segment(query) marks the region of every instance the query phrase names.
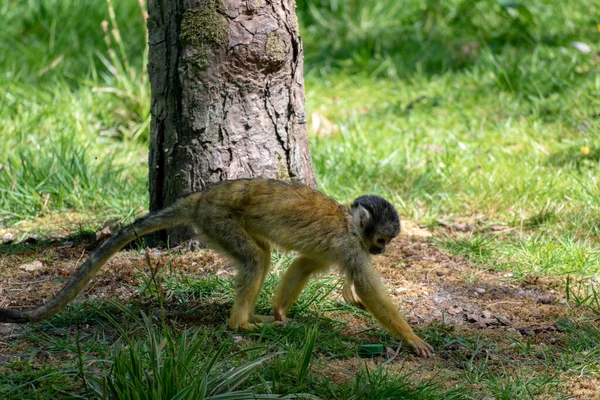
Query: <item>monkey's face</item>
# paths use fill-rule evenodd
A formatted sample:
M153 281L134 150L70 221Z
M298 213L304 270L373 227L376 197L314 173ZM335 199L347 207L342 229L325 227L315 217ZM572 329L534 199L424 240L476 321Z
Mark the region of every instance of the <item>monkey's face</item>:
M375 235L370 241L368 248L370 253L374 255L382 254L386 251L386 246L393 238L386 235Z
M383 254L388 243L399 234L400 228L400 222L399 217L394 207L384 199L377 196L368 195L357 198L353 203L351 207L353 222L356 228L360 233L365 247L372 255Z

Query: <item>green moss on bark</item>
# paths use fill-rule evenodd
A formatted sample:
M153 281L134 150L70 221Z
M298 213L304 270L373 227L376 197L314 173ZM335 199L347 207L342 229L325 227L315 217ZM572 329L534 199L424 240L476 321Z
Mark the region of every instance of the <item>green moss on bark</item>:
M266 47L267 53L271 60L277 63L281 63L285 62L286 58L285 50L285 46L281 38L275 33L272 33L268 35L266 42Z
M222 47L226 44L228 37L228 21L226 17L221 14L224 10L220 0L203 0L198 8L194 9L190 9L185 12L181 24L180 35L180 39L193 47L194 51L193 60L201 69L205 68L208 59L212 52Z

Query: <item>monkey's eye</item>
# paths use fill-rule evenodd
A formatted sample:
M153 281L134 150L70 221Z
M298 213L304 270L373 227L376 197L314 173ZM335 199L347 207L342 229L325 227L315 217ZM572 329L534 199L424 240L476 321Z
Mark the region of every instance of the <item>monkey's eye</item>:
M386 243L385 239L381 238L379 238L378 240L377 238L377 243L380 245L385 245Z

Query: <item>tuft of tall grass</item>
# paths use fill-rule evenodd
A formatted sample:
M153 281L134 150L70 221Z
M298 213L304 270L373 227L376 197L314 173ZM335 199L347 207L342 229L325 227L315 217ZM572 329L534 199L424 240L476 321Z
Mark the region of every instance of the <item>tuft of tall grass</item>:
M147 42L138 39L144 37L146 12L144 0L138 3L120 2L114 5L110 1L93 7L74 1L61 2L45 1L24 3L5 0L0 7L0 13L14 19L9 28L0 32L0 44L7 52L0 51L3 62L0 71L0 123L3 127L0 133L0 218L5 224L46 214L74 210L87 212L100 209L103 215L129 215L146 203L146 147L149 134L149 87L146 68ZM27 51L16 47L30 41ZM36 58L29 58L30 52L36 50Z
M557 3L549 2L528 3L491 0L454 0L441 3L427 0L415 0L404 2L385 0L374 2L326 0L299 0L297 4L306 44L307 66L323 72L333 69L363 73L367 72L372 76L410 78L415 75L429 76L483 67L487 72L494 71L498 85L515 90L515 84L541 82L537 79L521 79L536 69L539 77L544 74L553 75L554 71L547 69L545 64L555 57L573 61L585 59L572 51L563 57L559 47L573 47L569 44L574 41L594 42L598 14L583 0L572 3L573 9ZM549 79L544 84L561 84L561 79ZM565 69L560 64L562 77L573 76ZM572 12L586 8L590 13ZM534 58L542 62L529 62Z
M19 149L16 155L9 155L8 161L0 170L0 217L20 219L25 219L33 215L41 215L49 211L64 209L93 209L101 205L106 206L112 205L120 209L126 207L139 208L139 203L135 204L135 199L139 199L140 195L134 195L129 199L119 199L122 193L143 191L144 181L127 179L123 167L114 167L111 159L107 158L101 163L91 161L85 148L74 148L69 143L69 138L65 137L56 147L46 150L34 147Z
M184 330L176 336L170 328L157 329L146 315L142 315L144 334L143 339L124 338L126 345L117 345L108 375L103 377L89 376L93 388L99 397L111 399L207 399L269 399L282 397L269 394L268 382L264 382L264 387L252 387L240 388L260 366L269 360L282 354L276 352L265 355L232 368L222 361L224 346L212 350L205 342L206 336Z

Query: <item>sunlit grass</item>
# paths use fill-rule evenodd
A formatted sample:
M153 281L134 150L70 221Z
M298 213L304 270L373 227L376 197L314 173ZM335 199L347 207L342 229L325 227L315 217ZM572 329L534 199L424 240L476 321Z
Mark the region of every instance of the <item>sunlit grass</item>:
M436 236L436 244L481 269L501 272L519 281L535 275L573 275L578 286L568 299L598 312L597 279L600 269L600 119L600 81L598 67L600 9L582 0L573 2L541 1L530 4L492 0L432 2L298 0L298 10L306 57L306 103L311 149L320 189L345 202L366 191L390 198L404 217L436 230L441 222L469 221L475 229L463 235ZM113 2L122 41L117 41L105 2L0 0L0 19L7 21L0 32L0 226L18 227L21 222L71 211L89 215L95 224L108 217L127 218L147 206L147 156L150 95L145 66L145 39L141 8L135 0ZM356 357L356 342L339 334L337 322L313 316L315 304L331 306L325 299L335 283L322 279L311 285L291 311L305 322L279 329L268 328L248 340L263 351L286 350L291 356L277 359L262 369L270 384L255 376L248 384L278 393L305 391L327 398L381 398L396 392L419 398L452 397L432 384L409 385L409 377L389 373L384 369L360 370L355 380L335 383L306 370L307 332L316 332L315 351L330 358ZM450 353L464 369L461 379L495 399L554 394L557 374L578 370L597 375L598 353L593 347L599 332L591 322L566 321L563 347L532 351L528 340L515 340L518 351L531 362L522 370L499 370L494 360L514 364L488 342L484 356L482 339L429 328L428 339L440 349L460 342L473 357ZM49 398L83 390L76 359L42 368L24 359L9 363L0 380L0 394L15 398L44 391ZM103 325L89 310L76 305L39 331L35 329L20 337L52 353L80 351L69 327L77 323ZM164 276L168 300L186 306L205 299L232 301L233 283L216 278L198 283L179 276ZM81 337L86 361L100 357L128 369L125 348L114 356L117 332L97 325ZM130 345L132 360L139 363L148 355L149 343L137 338ZM239 366L260 353L244 354L229 340L226 351ZM259 310L270 310L269 298L278 278L272 274L258 303ZM213 343L224 343L222 328L208 327ZM166 335L162 327L153 327L149 335ZM106 378L127 385L123 374ZM589 53L575 47L574 41L589 46ZM492 225L506 226L506 231L493 233ZM58 339L46 333L47 329L59 329ZM139 374L139 390L147 381ZM159 295L146 287L144 294Z

